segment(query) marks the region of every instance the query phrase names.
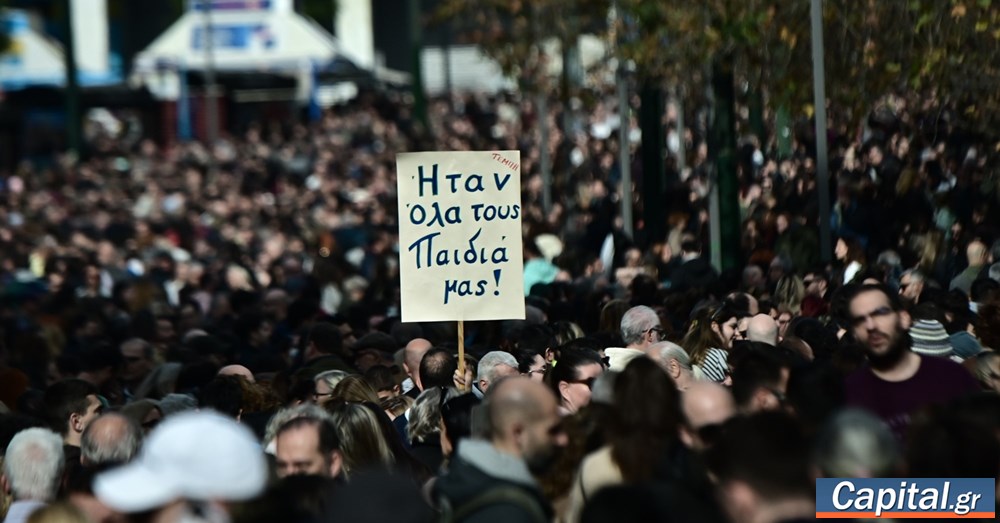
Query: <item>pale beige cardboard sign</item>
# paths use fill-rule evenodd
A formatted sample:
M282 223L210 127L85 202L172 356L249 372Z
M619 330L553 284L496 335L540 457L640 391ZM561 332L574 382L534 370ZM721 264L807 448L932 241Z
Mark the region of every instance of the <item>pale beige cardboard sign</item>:
M520 151L408 152L397 156L400 243L399 248L402 304L401 317L403 322L468 320L523 319L525 314L521 233Z

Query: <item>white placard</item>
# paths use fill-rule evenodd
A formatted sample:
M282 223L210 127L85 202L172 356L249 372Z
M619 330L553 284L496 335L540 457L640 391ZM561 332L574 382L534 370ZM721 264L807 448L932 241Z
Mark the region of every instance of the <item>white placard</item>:
M521 223L520 151L477 151L404 153L397 156L402 322L430 321L520 319L525 317Z

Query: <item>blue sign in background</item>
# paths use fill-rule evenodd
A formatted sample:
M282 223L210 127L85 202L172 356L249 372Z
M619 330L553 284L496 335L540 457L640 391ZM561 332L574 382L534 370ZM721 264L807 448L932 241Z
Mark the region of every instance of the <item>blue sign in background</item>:
M274 44L274 38L269 28L263 24L245 25L212 25L209 33L213 39L212 44L214 49L247 49L250 45L251 40L255 38L260 40L263 48L272 48ZM206 32L204 27L194 27L191 38L191 46L193 50L204 50Z
M895 490L895 496L884 495L883 501L893 500L891 507L883 507L881 512L922 512L954 513L963 507L971 512L986 512L991 513L995 511L995 478L891 478L885 479L819 478L816 487L816 512L874 512L879 503L880 491ZM870 509L856 507L854 501L858 499L862 489L873 489L874 499ZM920 501L932 490L938 492L937 501L933 508L920 508ZM848 481L854 488L842 488L835 499L836 486ZM973 495L980 496L971 507ZM846 502L850 502L850 507L843 507ZM902 505L900 508L900 497L902 493ZM915 485L915 494L910 485ZM841 507L837 507L835 502L839 502Z

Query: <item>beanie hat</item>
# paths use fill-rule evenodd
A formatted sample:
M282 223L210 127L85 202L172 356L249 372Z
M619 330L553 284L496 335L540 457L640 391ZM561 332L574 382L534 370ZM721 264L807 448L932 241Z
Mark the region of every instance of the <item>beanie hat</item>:
M942 324L936 320L917 320L911 327L909 331L912 341L912 348L914 352L924 355L946 357L950 356L953 350L947 333Z

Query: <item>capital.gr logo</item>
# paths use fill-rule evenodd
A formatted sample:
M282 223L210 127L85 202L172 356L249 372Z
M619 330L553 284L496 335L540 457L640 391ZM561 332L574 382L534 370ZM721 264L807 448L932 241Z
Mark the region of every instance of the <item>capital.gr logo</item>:
M816 499L816 518L823 518L942 518L995 519L995 478L887 478L864 479L842 478L821 478L817 480Z

